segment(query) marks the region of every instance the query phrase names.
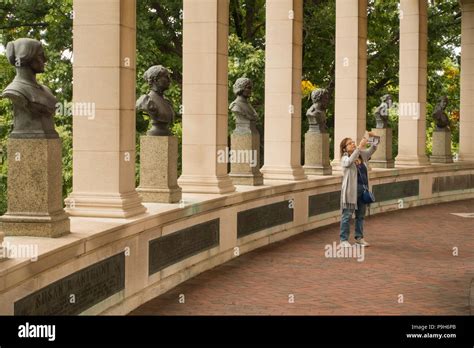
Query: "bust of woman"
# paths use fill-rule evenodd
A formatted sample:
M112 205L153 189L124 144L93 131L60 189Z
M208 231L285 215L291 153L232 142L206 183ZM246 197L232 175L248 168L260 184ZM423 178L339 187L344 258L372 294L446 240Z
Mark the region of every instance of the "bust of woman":
M248 98L252 95L252 89L253 85L251 80L247 78L240 78L236 80L233 86L234 93L237 97L230 105L229 107L235 119L236 127L234 131L236 133L246 133L257 132L256 126L256 122L258 115L255 110L249 102Z
M313 104L307 111L306 116L308 117L309 127L309 132L327 133L326 116L326 110L328 106L329 101L329 97L327 89L316 89L311 93L311 97Z
M7 44L6 51L7 60L16 68L16 77L6 88L0 96L11 100L13 104L14 116L14 127L10 137L13 138L57 138L59 137L54 127L54 117L57 100L51 92L49 88L38 83L36 79L36 74L44 72L44 66L46 59L44 51L41 42L33 39L21 38Z
M150 92L147 94L142 96L137 100L136 105L137 110L143 111L151 117L152 123L152 128L147 133L147 135L154 136L171 136L170 127L174 119L174 111L171 102L164 97L164 92L169 88L171 81L169 71L164 67L160 65L156 65L149 68L144 74L144 78L148 83L150 87Z

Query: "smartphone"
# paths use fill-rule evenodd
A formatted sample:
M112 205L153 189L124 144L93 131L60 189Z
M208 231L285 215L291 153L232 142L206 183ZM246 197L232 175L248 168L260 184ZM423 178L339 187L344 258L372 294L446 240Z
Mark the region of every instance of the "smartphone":
M380 143L380 137L378 136L373 136L369 137L367 142L370 144L377 145Z

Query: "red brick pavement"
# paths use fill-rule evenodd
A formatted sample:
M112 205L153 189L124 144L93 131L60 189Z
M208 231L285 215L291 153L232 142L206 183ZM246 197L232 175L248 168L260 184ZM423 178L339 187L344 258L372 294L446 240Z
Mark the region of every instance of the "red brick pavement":
M464 201L432 205L367 217L365 224L365 238L373 245L365 249L364 262L358 262L356 258L325 258L325 246L338 240L339 228L338 224L303 233L288 239L242 255L224 264L195 277L136 309L131 315L470 315L469 300L470 284L474 276L474 219L455 216L449 213L474 213L474 199ZM179 303L179 294L185 294L185 303ZM459 256L453 256L453 247L459 248ZM291 293L294 297L294 303L289 303ZM403 295L403 303L399 303L399 295ZM354 226L352 221L351 234L353 239Z

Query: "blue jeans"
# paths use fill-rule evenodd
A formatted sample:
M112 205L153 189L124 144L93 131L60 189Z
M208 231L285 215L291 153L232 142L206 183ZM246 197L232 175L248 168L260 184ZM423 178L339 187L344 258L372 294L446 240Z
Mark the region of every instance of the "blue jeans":
M358 185L357 190L357 206L358 208L355 212L355 238L358 239L363 238L363 227L366 210L366 204L362 202L362 194L364 190L363 185ZM350 231L350 220L352 216L353 212L349 209L343 209L340 226L340 241L346 241L349 239Z

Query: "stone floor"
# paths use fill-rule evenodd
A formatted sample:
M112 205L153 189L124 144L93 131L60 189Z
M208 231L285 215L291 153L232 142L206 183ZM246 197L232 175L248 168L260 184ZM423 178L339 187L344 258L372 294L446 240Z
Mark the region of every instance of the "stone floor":
M364 260L359 262L357 258L325 258L325 246L338 240L339 226L336 224L304 233L240 256L225 264L204 273L184 283L133 311L130 315L400 315L470 315L469 299L471 284L474 277L474 218L457 216L450 213L474 213L474 199L456 202L432 205L367 217L365 225L365 238L373 245L364 251ZM354 226L352 221L351 234L352 239Z

